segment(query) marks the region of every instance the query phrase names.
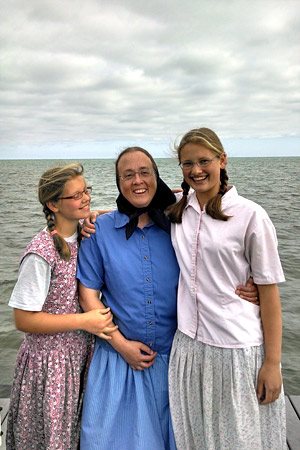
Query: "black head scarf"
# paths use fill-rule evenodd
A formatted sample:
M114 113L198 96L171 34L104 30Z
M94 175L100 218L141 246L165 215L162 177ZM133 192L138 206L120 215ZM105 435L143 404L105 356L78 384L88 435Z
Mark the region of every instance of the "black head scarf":
M169 220L164 213L164 211L167 207L176 202L176 198L174 194L159 176L155 170L157 177L157 190L151 202L147 207L137 208L130 203L123 195L121 192L116 200L118 211L125 214L129 217L129 221L126 226L125 231L126 235L126 239L129 239L133 233L138 223L139 216L147 212L149 216L155 224L170 234L170 224Z

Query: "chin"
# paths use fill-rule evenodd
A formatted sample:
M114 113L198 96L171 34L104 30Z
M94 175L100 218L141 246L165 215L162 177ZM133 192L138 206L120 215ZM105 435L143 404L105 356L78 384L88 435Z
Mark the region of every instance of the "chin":
M143 201L142 200L138 201L134 201L130 202L134 207L138 208L142 208L146 207L150 204L152 199L151 200Z

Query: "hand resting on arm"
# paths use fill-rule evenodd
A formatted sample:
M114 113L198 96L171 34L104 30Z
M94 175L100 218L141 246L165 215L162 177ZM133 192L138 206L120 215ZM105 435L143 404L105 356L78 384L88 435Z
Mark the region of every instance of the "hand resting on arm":
M109 341L112 346L134 370L143 370L152 366L158 353L153 351L150 347L141 342L126 339L119 330L118 331L116 326L113 331L111 327L107 329L112 336L107 336L107 330L105 330L98 336ZM80 282L79 287L80 302L84 312L96 308L105 308L99 297L99 291L85 287Z

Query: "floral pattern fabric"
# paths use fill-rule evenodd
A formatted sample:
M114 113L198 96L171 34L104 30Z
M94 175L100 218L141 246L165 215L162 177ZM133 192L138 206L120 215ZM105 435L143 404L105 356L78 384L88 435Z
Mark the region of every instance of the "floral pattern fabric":
M79 442L79 425L84 382L87 366L90 358L92 338L84 331L73 331L53 334L34 334L26 333L18 353L12 389L7 432L7 450L76 450ZM55 249L52 238L46 231L41 231L31 242L27 248L24 256L29 253L35 253L43 257L51 267L51 279L49 291L42 310L52 314L69 314L80 313L76 277L77 243L69 244L71 249L71 257L68 262L61 259Z
M258 373L263 361L264 355L263 345L243 348L224 348L207 345L188 336L178 330L174 338L169 367L169 392L171 413L177 448L179 450L286 450L286 426L284 394L282 389L280 396L275 402L265 405L259 405L256 394L256 384Z

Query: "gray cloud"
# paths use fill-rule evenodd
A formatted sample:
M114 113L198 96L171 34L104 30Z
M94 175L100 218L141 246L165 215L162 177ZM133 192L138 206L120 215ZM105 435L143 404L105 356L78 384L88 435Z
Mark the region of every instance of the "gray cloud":
M136 139L165 143L193 126L206 125L215 128L222 137L238 139L282 138L288 140L292 136L299 139L300 21L299 1L275 0L262 1L232 0L225 2L220 0L154 1L146 2L123 0L102 1L92 0L59 0L29 1L16 0L3 5L0 29L1 50L0 59L1 86L0 101L0 157L5 157L5 149L12 151L19 146L59 145L65 141L70 146L85 143L132 141Z

